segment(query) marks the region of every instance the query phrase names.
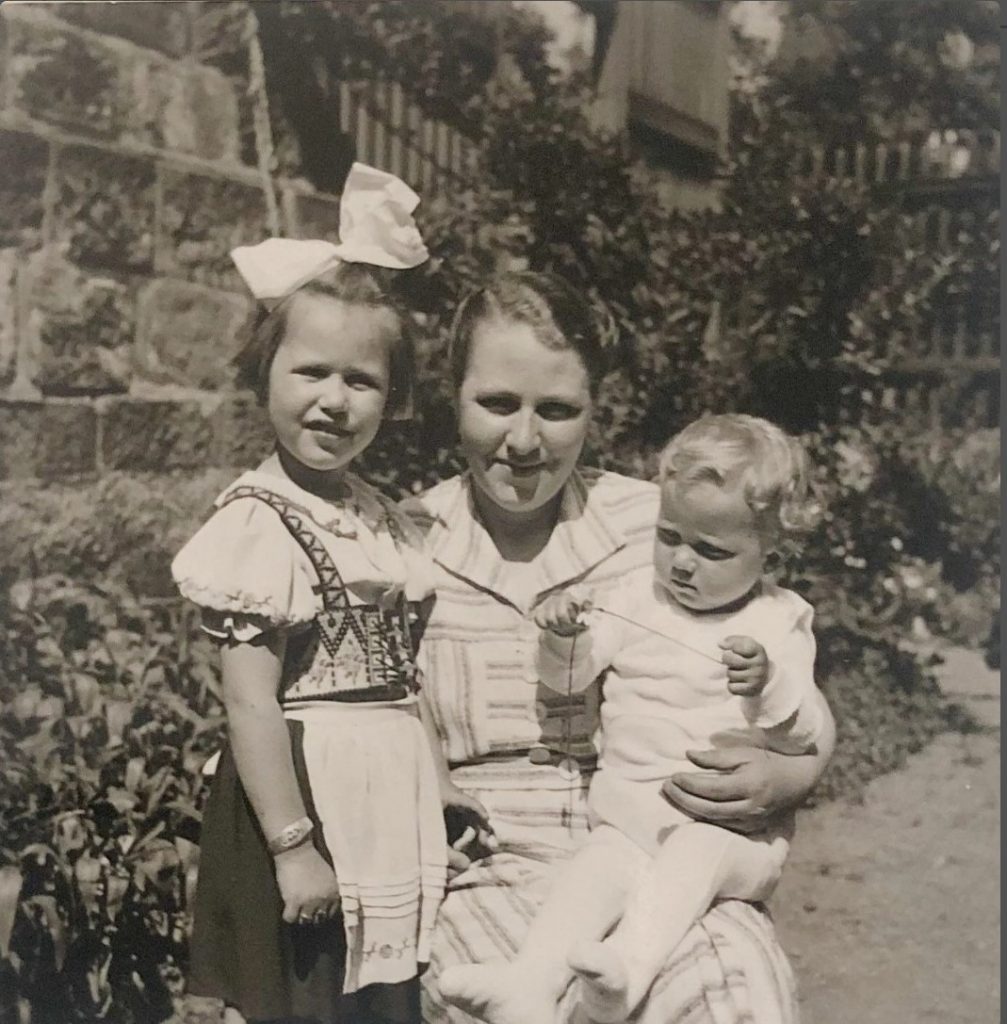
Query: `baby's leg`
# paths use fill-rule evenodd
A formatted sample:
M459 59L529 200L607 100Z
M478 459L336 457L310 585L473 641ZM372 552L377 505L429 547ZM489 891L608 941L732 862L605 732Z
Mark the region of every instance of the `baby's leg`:
M567 959L574 944L585 936L600 940L619 917L628 894L648 865L645 853L616 830L604 825L595 829L570 861L558 866L555 882L535 918L515 959L509 963L473 964L448 967L437 981L441 993L448 1002L491 1024L553 1024L557 1004L574 975Z
M625 915L612 935L603 942L586 940L577 944L571 955L570 964L583 982L582 999L590 1017L601 1023L621 1021L639 1004L665 962L695 921L699 920L716 899L734 898L752 901L767 898L778 880L788 847L785 839L755 840L712 825L692 821L679 827L665 840L641 882L628 899Z

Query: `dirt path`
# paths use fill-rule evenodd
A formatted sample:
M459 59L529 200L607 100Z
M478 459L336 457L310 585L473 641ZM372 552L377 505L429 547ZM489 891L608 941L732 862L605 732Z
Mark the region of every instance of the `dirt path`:
M999 726L1000 694L999 675L988 670L976 653L953 649L941 671L944 692L968 705L987 729L976 736L944 735L911 759L903 769L872 782L862 804L832 803L802 814L784 879L771 905L782 941L792 960L801 990L802 1024L990 1024L999 1019Z

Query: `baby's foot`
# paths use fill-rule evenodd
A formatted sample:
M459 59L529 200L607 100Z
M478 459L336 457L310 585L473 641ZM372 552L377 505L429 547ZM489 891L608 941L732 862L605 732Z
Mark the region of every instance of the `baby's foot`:
M525 972L517 970L512 964L468 965L448 966L438 978L438 987L445 1000L468 1014L491 1024L553 1024L556 1014L556 996L544 985L536 985Z
M600 942L585 942L578 943L572 950L569 957L570 966L580 980L580 1001L589 1018L602 1024L611 1024L624 1020L636 1005L630 998L628 973L622 958L607 944Z

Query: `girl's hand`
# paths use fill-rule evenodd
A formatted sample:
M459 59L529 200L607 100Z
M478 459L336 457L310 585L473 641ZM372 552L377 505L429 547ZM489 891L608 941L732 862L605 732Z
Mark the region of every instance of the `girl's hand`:
M692 818L721 826L740 833L749 833L763 830L782 812L795 808L804 798L816 779L818 762L813 756L792 756L752 747L734 747L726 749L687 752L688 759L704 772L678 772L662 785L662 796Z
M550 595L535 610L534 620L539 627L565 637L574 636L587 628L581 617L592 609L592 602L575 589Z
M335 873L314 846L308 843L276 855L274 859L277 880L284 904L283 919L286 923L318 924L328 920L338 912L340 902L338 884Z
M764 647L749 636L732 635L721 641L719 647L723 651L722 662L728 667L728 689L732 694L748 697L758 696L765 687L768 681L770 668L767 654Z

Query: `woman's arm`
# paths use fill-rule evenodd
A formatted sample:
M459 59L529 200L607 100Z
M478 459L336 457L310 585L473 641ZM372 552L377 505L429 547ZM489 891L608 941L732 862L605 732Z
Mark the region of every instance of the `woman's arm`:
M307 815L295 774L288 729L276 697L285 653L285 638L273 634L266 643L232 645L222 650L222 696L227 716L229 739L239 777L267 842L280 834L287 826ZM277 879L284 902L283 920L292 923L304 917L330 916L338 906L338 887L335 874L310 841L274 856Z
M489 815L485 807L476 799L457 787L451 780L449 767L426 696L421 692L419 699L419 712L424 731L433 757L442 804L448 829L449 850L448 854L449 866L453 871L462 871L470 865L471 859L465 851L478 844L490 851L496 849L496 840L489 822Z
M820 778L834 750L836 736L834 719L823 695L817 691L823 721L821 733L815 752L796 756L777 753L760 748L744 747L688 752L689 759L704 771L678 773L663 784L662 791L666 799L692 817L744 833L762 830L776 815L800 805Z

